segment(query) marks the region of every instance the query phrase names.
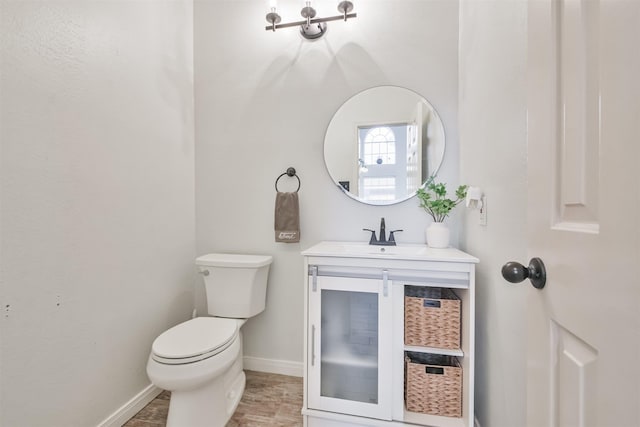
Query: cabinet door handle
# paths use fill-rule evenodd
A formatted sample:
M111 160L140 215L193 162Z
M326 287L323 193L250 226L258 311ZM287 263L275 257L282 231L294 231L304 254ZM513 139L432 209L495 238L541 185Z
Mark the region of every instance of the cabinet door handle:
M311 325L311 366L315 366L315 325Z
M388 270L383 270L383 296L386 297L388 296Z

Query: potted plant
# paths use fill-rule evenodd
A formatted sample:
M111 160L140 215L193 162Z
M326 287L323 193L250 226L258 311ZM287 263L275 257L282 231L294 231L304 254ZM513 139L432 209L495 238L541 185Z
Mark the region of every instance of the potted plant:
M448 198L445 183L434 183L432 178L426 186L417 190L417 197L420 202L419 206L423 209L433 218L433 222L428 226L426 231L427 245L434 248L445 248L449 246L450 233L448 228L444 221L453 209L466 198L468 185L460 185L455 192L455 199Z

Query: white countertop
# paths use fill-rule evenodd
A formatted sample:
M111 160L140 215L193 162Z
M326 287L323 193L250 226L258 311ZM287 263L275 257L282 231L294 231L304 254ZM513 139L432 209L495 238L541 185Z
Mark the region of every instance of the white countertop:
M479 263L478 259L455 248L435 249L422 244L400 244L396 246L388 246L370 245L366 242L353 242L323 241L303 251L301 255L308 256L331 257L362 258L408 260L435 261L474 263Z

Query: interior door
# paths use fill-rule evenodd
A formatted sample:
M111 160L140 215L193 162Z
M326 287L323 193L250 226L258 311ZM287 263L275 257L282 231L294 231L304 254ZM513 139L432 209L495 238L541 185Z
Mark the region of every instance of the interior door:
M530 0L528 30L528 179L529 183L528 226L529 256L541 258L546 265L547 279L544 289L528 288L528 330L527 419L529 427L607 426L616 427L640 426L640 325L639 234L640 226L638 165L640 138L640 83L640 0Z

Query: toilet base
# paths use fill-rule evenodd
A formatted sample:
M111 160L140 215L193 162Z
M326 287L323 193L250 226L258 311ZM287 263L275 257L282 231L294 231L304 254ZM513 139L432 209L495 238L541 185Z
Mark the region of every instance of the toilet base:
M212 381L197 389L172 392L167 420L167 427L224 427L235 411L239 403L245 388L246 376L242 369L242 359L238 358L225 374L218 377Z

